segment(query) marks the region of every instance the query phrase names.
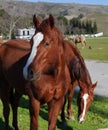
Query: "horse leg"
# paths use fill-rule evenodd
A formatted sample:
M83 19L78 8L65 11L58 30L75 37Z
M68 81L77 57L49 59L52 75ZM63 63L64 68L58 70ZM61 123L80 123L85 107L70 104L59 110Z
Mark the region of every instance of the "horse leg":
M40 102L38 101L34 98L30 99L30 106L29 104L30 109L29 107L30 113L30 130L38 130L38 119L40 107Z
M18 108L20 99L22 95L23 94L20 94L15 91L15 93L13 93L13 88L10 93L10 101L12 109L13 115L13 119L12 124L15 129L16 130L20 130L18 126Z
M26 84L26 88L25 91L29 98L29 104L30 118L30 130L38 130L38 119L40 108L40 102L37 100L36 99L34 96L33 91L32 93L33 89L32 91L31 86L32 85L31 82L29 82Z
M51 101L51 102L48 103L48 130L55 130L56 128L56 124L58 115L63 106L64 101L64 97L60 98L59 100L55 100L57 99Z
M9 130L9 115L10 111L9 102L9 91L7 86L7 89L5 89L4 85L3 88L1 90L1 98L3 106L3 114L5 121L5 130Z
M66 101L66 97L65 95L65 100L62 108L61 117L62 122L64 125L68 125L66 124L65 113L65 107Z
M70 88L68 92L68 105L67 109L68 117L69 119L74 120L74 116L72 110L72 103L71 105L72 101L72 98L74 94L74 88L76 87L77 83L77 81L75 81Z
M86 42L84 40L82 43L81 41L82 47L83 50L86 46Z

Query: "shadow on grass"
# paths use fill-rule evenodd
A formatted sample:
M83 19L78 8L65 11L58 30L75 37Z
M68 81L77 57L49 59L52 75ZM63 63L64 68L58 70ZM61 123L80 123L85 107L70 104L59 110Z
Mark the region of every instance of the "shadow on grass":
M4 121L0 118L0 130L5 130L5 125ZM9 127L9 130L15 130L11 127Z
M20 100L19 108L20 107L28 109L29 107L29 99L27 98L24 97L26 96L22 96Z
M64 125L62 122L58 121L57 122L57 127L61 130L73 130L73 128L67 124L68 125Z
M40 112L40 116L45 120L48 122L48 110L47 105L45 105L41 107ZM73 130L70 126L66 125L65 125L61 122L58 120L57 121L57 127L62 130Z

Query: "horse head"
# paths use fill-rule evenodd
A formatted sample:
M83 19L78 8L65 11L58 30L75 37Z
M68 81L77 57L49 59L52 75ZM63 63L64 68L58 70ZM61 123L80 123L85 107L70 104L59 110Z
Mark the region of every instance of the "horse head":
M26 64L24 68L23 69L23 74L25 79L30 80L37 80L40 76L42 74L49 74L53 76L55 76L57 73L57 67L59 63L58 62L60 58L60 56L63 52L63 50L61 46L59 45L61 44L63 39L62 35L59 31L55 26L55 24L54 19L52 15L49 15L49 18L45 19L46 20L40 21L34 14L33 20L36 30L34 35L33 36L31 40L32 44L32 46L30 54Z
M79 84L81 88L80 95L79 93L78 109L79 113L78 111L78 117L79 123L83 123L85 120L86 114L93 100L94 96L94 90L97 85L97 81L95 84L90 84L92 85L86 86L86 84L84 82L80 81L79 80Z

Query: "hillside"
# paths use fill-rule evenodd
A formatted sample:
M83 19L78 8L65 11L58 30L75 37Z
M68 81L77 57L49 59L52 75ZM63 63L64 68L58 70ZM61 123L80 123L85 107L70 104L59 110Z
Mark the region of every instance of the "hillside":
M107 28L108 22L108 6L96 5L85 5L72 3L72 4L49 3L39 2L35 3L19 1L12 1L0 0L0 9L5 9L10 15L23 16L29 16L31 17L34 13L39 14L46 14L44 15L52 14L56 16L61 15L62 15L69 19L73 17L77 17L79 14L83 14L85 19L91 19L96 21L98 26L98 30L99 32L103 31L105 33L103 34L108 34L108 26Z

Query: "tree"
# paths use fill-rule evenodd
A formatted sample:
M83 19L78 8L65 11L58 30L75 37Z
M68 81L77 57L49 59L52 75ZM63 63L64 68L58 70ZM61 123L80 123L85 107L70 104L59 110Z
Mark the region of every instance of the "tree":
M57 22L56 20L57 25L60 29L63 34L66 34L67 32L68 24L68 20L63 16L58 16L57 18Z
M93 27L93 33L97 33L97 26L96 22L94 22Z

